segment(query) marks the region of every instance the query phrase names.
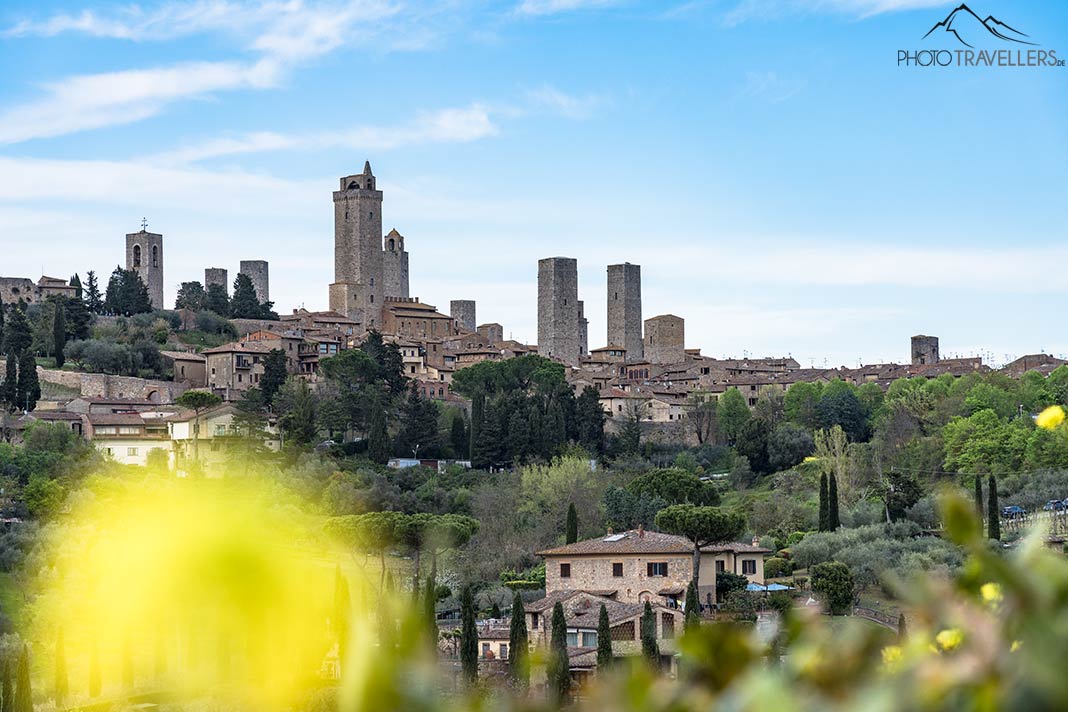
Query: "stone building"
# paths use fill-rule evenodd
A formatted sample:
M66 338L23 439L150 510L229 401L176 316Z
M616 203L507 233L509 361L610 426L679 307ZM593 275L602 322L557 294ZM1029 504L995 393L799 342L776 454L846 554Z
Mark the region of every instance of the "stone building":
M937 364L940 360L939 351L939 340L937 336L916 335L911 338L911 353L912 365L916 366Z
M488 324L479 325L476 330L478 334L484 338L486 343L498 343L504 341L503 330L503 326L498 323L486 323Z
M452 300L450 303L450 314L457 322L459 326L468 331L472 332L476 331L476 302L473 300Z
M20 299L27 304L34 304L42 302L50 296L55 295L71 298L76 295L77 290L65 280L46 276L42 276L35 284L30 278L8 277L0 277L0 301L6 305L16 304Z
M578 300L578 327L579 349L580 357L584 357L589 355L588 342L588 320L584 314L584 301Z
M667 364L683 362L686 358L684 342L684 320L674 315L669 314L658 316L645 320L644 325L645 332L643 348L645 358L653 364ZM628 350L628 360L632 357Z
M240 262L240 273L248 276L252 283L256 293L258 301L262 303L270 301L269 296L269 265L267 261L261 260L244 260Z
M385 237L383 243L383 283L384 297L397 297L406 298L410 297L409 288L409 257L404 248L404 237L394 227Z
M266 344L259 342L235 342L203 351L206 360L207 378L207 385L212 392L228 401L240 399L246 391L253 387L257 388L264 371L264 359L271 349Z
M456 322L451 316L441 314L434 306L420 302L418 298L388 297L385 301L385 308L382 315L381 329L384 333L412 340L437 339L457 335Z
M339 189L333 193L335 236L335 281L329 287L329 308L358 322L368 329L380 325L383 301L382 205L383 195L376 187L375 178L367 161L362 174L341 177Z
M625 349L627 358L640 361L644 356L642 334L642 311L640 266L626 263L607 266L607 346Z
M146 285L153 308L158 309L164 309L163 293L164 273L163 234L151 233L142 227L141 232L126 234L126 269L135 271Z
M573 258L554 257L538 260L538 350L540 355L558 359L568 364L577 364L581 353L578 293L577 260Z
M228 270L224 268L219 268L213 267L205 269L204 286L206 290L212 285L216 284L221 286L229 294Z

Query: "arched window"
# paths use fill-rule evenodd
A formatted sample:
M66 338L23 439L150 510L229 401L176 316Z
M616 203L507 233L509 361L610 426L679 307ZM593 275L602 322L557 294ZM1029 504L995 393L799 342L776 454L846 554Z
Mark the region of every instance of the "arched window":
M351 190L355 189L359 189L359 185L356 181L352 181L348 186L348 189Z
M395 241L392 237L388 242L388 248L391 252L396 250L395 249Z
M158 246L153 245L152 248L152 268L159 268L158 253Z
M133 267L138 269L141 265L141 249L140 245L135 245L133 251Z

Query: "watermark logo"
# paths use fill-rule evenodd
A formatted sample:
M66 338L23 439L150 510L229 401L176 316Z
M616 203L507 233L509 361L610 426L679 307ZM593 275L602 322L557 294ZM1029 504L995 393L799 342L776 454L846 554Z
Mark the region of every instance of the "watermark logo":
M899 49L897 58L898 66L915 67L1020 67L1028 68L1065 67L1065 60L1058 58L1056 50L1043 48L1028 34L990 14L984 19L967 5L962 3L941 20L934 24L921 39L928 45L941 41L950 45L944 48Z

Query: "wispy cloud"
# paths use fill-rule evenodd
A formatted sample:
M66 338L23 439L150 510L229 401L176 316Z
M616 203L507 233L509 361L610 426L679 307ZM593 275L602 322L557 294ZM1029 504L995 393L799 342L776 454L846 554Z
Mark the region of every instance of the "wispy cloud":
M620 4L620 0L523 0L516 9L517 14L532 16L545 16L584 10L601 8Z
M752 98L758 98L771 103L780 103L789 99L801 91L807 83L802 79L795 79L785 78L772 71L763 72L747 71L745 77L745 84L740 94Z
M941 6L949 4L949 0L743 0L728 11L724 19L725 23L731 26L754 20L770 20L794 16L818 13L829 13L864 18L889 12Z
M572 119L584 119L589 117L600 104L604 103L604 97L592 94L580 95L568 94L550 85L543 85L527 92L527 98L530 105L533 109L544 109Z

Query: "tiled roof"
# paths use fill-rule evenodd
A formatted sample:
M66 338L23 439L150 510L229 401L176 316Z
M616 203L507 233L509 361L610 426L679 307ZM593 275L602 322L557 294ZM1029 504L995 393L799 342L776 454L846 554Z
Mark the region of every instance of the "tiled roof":
M693 553L693 544L686 538L681 536L645 530L643 537L638 530L630 530L618 534L587 540L538 552L539 556L569 556L653 553L654 554ZM712 553L770 553L770 550L754 545L736 542L701 547L703 552Z
M143 426L144 422L140 415L134 414L91 414L87 416L90 423L95 426L106 425L128 425Z
M265 354L271 351L271 348L264 344L256 341L249 342L234 342L203 351L204 354L237 353L258 353Z

